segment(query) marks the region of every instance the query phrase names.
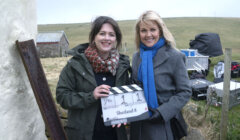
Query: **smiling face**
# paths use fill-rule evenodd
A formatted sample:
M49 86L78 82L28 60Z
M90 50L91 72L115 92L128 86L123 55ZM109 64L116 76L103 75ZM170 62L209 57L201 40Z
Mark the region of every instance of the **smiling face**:
M95 37L94 41L98 50L99 54L102 58L108 57L110 50L115 46L117 41L116 40L116 35L114 30L111 24L107 23L106 23L104 24L103 24L100 30Z
M161 36L159 27L157 23L152 21L147 21L149 22L144 22L143 24L143 22L139 24L139 31L140 39L143 44L148 47L152 47L153 45L157 43L160 37Z

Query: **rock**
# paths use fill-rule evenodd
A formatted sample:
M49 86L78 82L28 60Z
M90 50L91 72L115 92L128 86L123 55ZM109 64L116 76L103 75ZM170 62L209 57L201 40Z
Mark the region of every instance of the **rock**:
M190 129L188 133L188 136L183 139L186 140L205 140L204 136L201 134L200 130L196 129Z

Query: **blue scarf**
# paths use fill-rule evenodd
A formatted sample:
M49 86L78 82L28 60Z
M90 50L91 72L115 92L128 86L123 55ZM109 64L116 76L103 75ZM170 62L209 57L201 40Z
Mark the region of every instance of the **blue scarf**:
M156 54L159 48L160 48L165 45L165 40L164 38L160 38L158 42L151 47L147 47L142 43L140 43L140 56L142 60L142 61L139 66L138 73L138 80L142 82L144 90L144 94L148 105L149 106L152 108L156 108L159 106L158 104L156 91L154 78L153 63L153 58ZM151 112L149 112L149 113L151 117Z

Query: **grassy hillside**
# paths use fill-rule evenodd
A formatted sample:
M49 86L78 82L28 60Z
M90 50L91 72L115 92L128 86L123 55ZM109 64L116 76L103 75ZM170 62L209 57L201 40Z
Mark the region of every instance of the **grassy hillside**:
M175 37L177 43L177 47L180 49L185 48L189 48L189 41L194 39L195 35L200 33L209 32L218 33L220 37L223 48L233 48L233 56L239 55L240 51L240 18L164 18L164 20L169 29ZM90 23L77 23L75 24L61 24L39 25L38 28L39 31L52 31L63 30L66 32L68 39L70 43L70 49L77 45L88 41L88 36L90 29ZM134 39L134 34L135 20L130 20L126 21L118 21L123 34L123 48L126 46L126 49L123 49L123 52L131 56L133 51L135 50ZM240 58L237 59L240 61Z

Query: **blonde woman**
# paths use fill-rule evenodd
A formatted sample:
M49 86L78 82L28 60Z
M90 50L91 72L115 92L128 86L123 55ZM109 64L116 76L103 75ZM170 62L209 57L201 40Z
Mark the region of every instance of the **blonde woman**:
M133 55L132 65L133 73L132 77L134 82L142 84L143 86L145 97L148 104L150 117L146 120L131 123L131 128L130 132L131 140L177 140L186 135L186 124L181 114L181 110L188 101L191 95L191 89L189 85L189 81L187 71L185 65L185 55L176 49L176 45L174 38L161 18L155 11L147 11L141 15L137 21L136 28L136 33L135 37L136 45L138 51ZM177 129L179 125L181 129Z

